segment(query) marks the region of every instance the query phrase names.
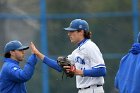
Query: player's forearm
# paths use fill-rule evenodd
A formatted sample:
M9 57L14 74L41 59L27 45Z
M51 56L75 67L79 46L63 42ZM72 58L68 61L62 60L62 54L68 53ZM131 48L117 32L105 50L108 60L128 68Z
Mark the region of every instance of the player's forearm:
M105 67L101 67L99 68L94 68L91 70L84 70L83 72L84 76L96 77L105 76L106 74L106 68Z
M78 75L83 76L83 71L81 70L76 69L75 71L75 75Z
M44 59L45 55L44 56L43 54L39 52L35 54L42 60Z
M62 71L61 67L57 64L57 61L51 59L46 56L45 56L43 60L43 62L49 66L50 67L60 72Z

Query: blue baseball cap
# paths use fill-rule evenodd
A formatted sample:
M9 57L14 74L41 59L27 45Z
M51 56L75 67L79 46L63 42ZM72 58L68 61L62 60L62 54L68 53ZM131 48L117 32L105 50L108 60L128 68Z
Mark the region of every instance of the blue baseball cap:
M70 26L66 28L63 28L67 31L74 31L81 30L88 31L89 30L89 26L87 22L84 20L80 19L76 19L72 21L71 20Z
M16 40L14 40L9 42L5 45L4 52L5 53L7 53L14 50L25 50L30 48L27 46L23 46L21 42Z

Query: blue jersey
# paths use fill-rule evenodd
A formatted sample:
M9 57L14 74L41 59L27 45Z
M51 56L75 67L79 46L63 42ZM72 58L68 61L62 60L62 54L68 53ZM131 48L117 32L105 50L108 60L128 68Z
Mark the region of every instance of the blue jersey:
M30 56L26 64L23 69L22 71L21 67L20 69L19 62L17 62L17 61L10 58L6 58L4 61L4 63L1 70L0 77L0 93L27 93L26 86L25 87L25 82L29 80L32 76L34 71L35 65L37 61L37 59L35 55L34 54Z
M139 84L140 80L140 45L139 43L135 43L135 45L134 43L128 54L123 57L120 63L120 65L119 69L115 78L115 86L119 91L119 93L140 93L140 82Z

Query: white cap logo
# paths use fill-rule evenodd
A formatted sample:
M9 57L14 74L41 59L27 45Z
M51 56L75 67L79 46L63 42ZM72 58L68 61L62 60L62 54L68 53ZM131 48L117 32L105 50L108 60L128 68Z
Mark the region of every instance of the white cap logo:
M79 25L79 28L82 28L82 25Z
M15 67L12 69L16 70L19 68Z

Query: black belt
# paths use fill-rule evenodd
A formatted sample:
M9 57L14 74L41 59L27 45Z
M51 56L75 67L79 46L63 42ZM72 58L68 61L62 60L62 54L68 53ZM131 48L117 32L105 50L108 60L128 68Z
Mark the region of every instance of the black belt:
M83 89L87 89L91 87L92 86L87 86L89 87L82 88L78 88L79 90ZM102 86L104 85L92 85L98 87Z

